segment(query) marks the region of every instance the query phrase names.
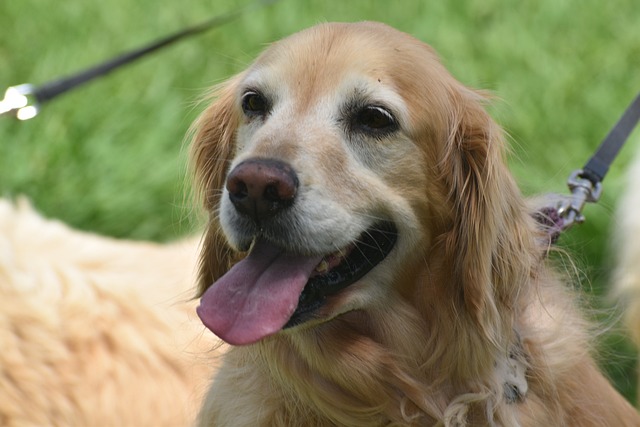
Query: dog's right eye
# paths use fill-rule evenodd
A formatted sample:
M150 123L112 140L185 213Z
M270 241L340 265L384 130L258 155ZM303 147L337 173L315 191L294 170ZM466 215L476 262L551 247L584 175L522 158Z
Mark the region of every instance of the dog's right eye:
M352 119L352 125L354 129L375 137L384 137L398 129L397 121L389 110L380 106L372 105L368 105L356 112Z
M245 114L249 116L265 116L268 112L270 107L267 99L263 95L256 91L248 91L243 95L242 100L242 108Z

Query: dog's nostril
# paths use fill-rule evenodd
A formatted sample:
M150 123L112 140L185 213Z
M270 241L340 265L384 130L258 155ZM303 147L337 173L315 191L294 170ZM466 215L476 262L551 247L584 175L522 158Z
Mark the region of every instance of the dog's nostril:
M248 191L247 187L245 183L241 181L237 181L233 186L233 190L230 190L230 194L234 197L239 198L243 198L248 196Z
M264 192L264 197L269 201L274 202L278 202L283 200L287 198L285 197L281 197L277 186L272 184L272 185L267 186Z
M227 179L226 187L229 193L229 197L238 212L251 217L257 222L271 217L293 203L297 192L298 184L297 176L290 166L282 162L271 159L253 159L241 163L232 170Z

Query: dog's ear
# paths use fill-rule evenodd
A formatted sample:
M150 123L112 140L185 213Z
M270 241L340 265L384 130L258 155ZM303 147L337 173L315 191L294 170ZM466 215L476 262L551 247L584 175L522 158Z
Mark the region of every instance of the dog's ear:
M233 252L223 235L218 219L218 210L223 187L235 144L235 134L240 118L236 92L239 75L225 83L216 87L212 92L213 103L198 117L191 130L192 138L190 157L195 190L202 202L208 216L207 230L203 238L200 260L198 282L198 296L202 294L210 285L227 271L231 265Z
M484 108L486 96L465 88L457 88L451 96L453 106L450 121L450 132L445 152L442 172L449 192L453 221L452 228L446 239L448 259L453 261L452 267L457 293L465 310L487 335L488 339L495 339L500 325L504 325L497 307L498 299L505 299L505 293L515 292L522 274L528 274L522 231L524 204L505 162L503 137L501 129L491 118Z

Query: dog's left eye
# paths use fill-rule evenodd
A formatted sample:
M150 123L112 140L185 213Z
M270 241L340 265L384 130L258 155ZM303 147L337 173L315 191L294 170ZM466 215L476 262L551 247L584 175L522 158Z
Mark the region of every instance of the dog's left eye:
M397 122L392 114L384 108L379 106L369 105L359 110L353 119L353 124L356 129L377 136L385 135L394 131L398 128Z

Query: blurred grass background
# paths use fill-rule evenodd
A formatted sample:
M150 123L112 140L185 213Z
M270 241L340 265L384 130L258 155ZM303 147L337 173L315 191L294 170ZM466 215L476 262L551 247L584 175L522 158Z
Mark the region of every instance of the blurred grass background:
M188 126L200 110L195 101L207 88L244 68L267 43L319 22L373 20L385 22L433 45L453 74L468 85L492 91L499 98L490 109L509 134L512 145L511 166L525 193L565 192L565 181L571 170L582 166L640 88L640 3L636 0L545 0L514 2L503 0L456 0L444 2L417 0L390 2L367 0L281 0L271 7L250 12L235 22L179 44L74 91L45 106L40 116L26 123L0 117L0 196L10 198L26 194L39 211L82 229L119 237L168 241L193 231L189 203L184 200L185 151L182 143ZM0 88L26 82L39 84L93 65L187 26L247 4L234 0L168 2L115 0L107 2L23 0L0 2ZM605 308L607 284L613 261L610 237L617 198L624 185L624 172L640 142L640 132L635 132L607 177L602 201L586 208L587 223L570 231L560 243L576 255L585 277L584 288ZM616 327L603 338L603 363L618 388L633 402L636 398L635 351Z

